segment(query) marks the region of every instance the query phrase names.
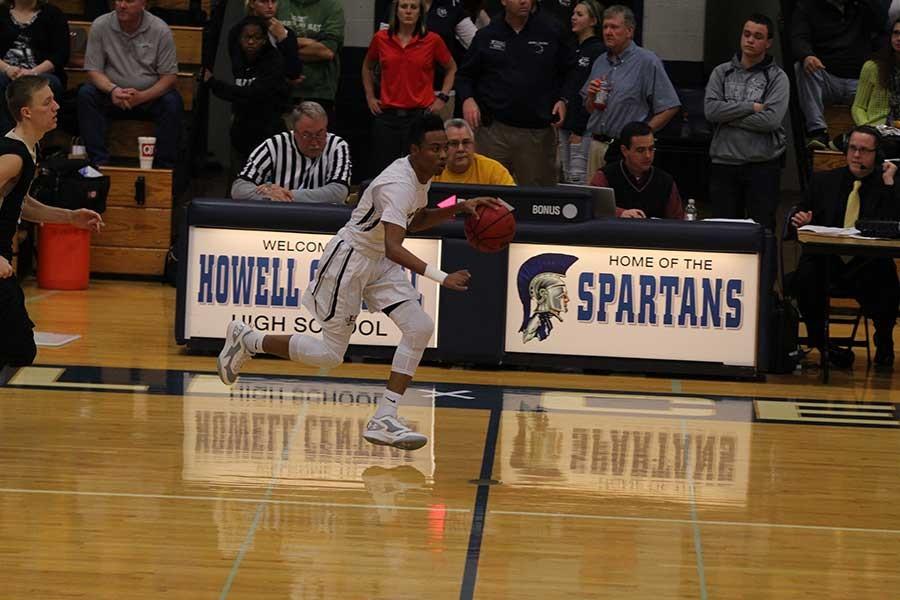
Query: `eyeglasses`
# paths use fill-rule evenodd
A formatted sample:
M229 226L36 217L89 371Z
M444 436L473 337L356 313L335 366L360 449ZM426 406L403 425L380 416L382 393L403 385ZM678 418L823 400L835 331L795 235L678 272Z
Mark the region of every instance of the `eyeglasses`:
M873 153L877 150L874 148L861 147L854 145L848 145L848 154L854 154L856 153L865 155Z
M327 130L324 129L317 132L312 133L306 132L300 133L298 137L302 141L307 142L313 140L324 140L327 136Z
M241 40L247 42L262 42L266 39L264 35L248 34L242 34L240 37Z
M452 140L448 141L448 145L452 147L459 147L461 148L466 147L470 147L474 146L474 140L463 139L465 140Z

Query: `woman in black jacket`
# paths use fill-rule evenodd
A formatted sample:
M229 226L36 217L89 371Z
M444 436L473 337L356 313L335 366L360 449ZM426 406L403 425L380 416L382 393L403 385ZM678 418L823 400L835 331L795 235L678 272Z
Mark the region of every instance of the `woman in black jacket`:
M559 155L563 173L563 182L584 185L594 174L586 173L590 151L591 135L584 135L587 125L589 115L580 96L581 86L589 77L593 63L606 49L602 40L597 34L602 30L602 15L603 7L594 0L580 0L573 10L571 21L571 29L574 36L576 62L575 69L578 74L579 86L574 92L574 96L568 99L568 112L559 132Z
M59 101L65 88L66 78L64 68L69 59L69 29L67 20L59 9L43 0L4 0L0 5L0 99L11 81L23 75L41 75L47 79L55 96ZM15 125L4 102L0 102L0 135L4 134Z
M283 60L285 78L292 84L300 84L302 75L302 62L299 55L296 35L291 30L286 28L275 16L277 9L277 0L245 0L247 15L260 17L265 23L269 41L281 53ZM237 25L229 33L229 48L236 47Z
M222 99L232 103L231 145L234 151L232 170L236 172L241 168L252 150L267 138L286 130L281 115L287 101L288 94L282 57L278 50L268 42L265 20L255 16L247 16L235 26L234 46L229 47L234 84L217 79L205 70L204 78L213 93Z

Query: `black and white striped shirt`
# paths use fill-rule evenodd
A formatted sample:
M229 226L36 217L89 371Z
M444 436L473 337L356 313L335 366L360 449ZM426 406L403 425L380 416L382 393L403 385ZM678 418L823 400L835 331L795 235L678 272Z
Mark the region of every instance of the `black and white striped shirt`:
M323 153L317 159L312 159L302 154L296 143L292 132L286 131L265 140L253 150L239 177L255 184L271 183L290 190L319 188L334 182L343 184L349 188L352 164L348 144L341 138L329 132Z

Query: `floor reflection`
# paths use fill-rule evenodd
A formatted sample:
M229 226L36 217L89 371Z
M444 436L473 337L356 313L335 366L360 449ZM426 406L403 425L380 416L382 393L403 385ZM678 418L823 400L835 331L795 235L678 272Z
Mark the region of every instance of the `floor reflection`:
M747 401L719 401L703 398L601 394L547 391L543 392L507 392L504 397L499 449L502 459L499 477L505 485L541 487L689 502L693 499L709 504L745 504L749 481L752 407Z

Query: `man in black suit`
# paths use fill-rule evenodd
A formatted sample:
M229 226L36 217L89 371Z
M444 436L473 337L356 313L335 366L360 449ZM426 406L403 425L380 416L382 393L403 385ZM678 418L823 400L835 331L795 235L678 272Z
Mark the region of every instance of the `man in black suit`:
M792 216L792 225L799 227L808 224L832 227L854 227L857 219L900 220L900 196L894 184L897 165L879 160L881 139L877 130L869 126L858 126L851 131L846 152L847 166L813 175L804 207ZM900 287L894 262L887 258L820 256L803 255L796 274L796 296L806 323L810 345L822 349L825 337L824 321L825 271L826 261L830 261L831 280L840 289L847 290L857 298L866 315L873 320L875 328L874 340L876 346L875 365L877 370L891 370L894 362L893 329L900 299ZM830 349L831 362L838 367L849 368L853 362L853 353L849 350Z

